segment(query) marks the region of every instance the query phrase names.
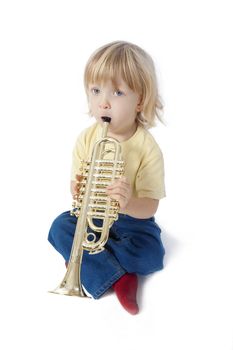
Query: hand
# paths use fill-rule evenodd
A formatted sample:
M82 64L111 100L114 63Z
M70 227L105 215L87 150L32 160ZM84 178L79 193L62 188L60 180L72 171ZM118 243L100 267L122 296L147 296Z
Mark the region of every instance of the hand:
M125 209L127 206L129 202L132 195L132 191L131 186L129 182L126 177L123 177L115 181L114 182L114 183L106 188L106 193L113 199L117 200L119 203L120 209Z
M73 193L73 199L77 199L79 195L80 189L82 186L81 182L83 179L83 175L76 175L76 182L74 182L73 187L72 195Z

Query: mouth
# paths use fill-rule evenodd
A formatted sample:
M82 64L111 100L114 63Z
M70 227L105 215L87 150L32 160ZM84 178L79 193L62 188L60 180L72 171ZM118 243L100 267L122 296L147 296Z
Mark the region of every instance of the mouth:
M104 114L100 116L101 118L106 117L112 118L111 117L111 116L107 114Z
M109 122L110 123L112 118L108 116L104 115L106 116L101 116L102 121L105 122Z

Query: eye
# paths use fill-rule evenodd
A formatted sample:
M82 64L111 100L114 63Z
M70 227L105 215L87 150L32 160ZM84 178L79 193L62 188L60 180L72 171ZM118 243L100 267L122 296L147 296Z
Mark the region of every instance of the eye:
M100 89L99 89L95 87L93 88L91 88L91 92L95 95L98 95L100 93Z
M121 96L125 94L120 90L117 90L115 91L114 92L114 96Z

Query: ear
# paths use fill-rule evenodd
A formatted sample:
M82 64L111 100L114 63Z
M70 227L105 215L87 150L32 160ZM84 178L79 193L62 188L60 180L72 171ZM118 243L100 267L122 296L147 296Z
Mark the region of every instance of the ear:
M141 103L138 103L136 109L137 112L141 112L142 111L142 107L143 107Z
M142 110L142 106L143 108L142 103L142 99L140 96L136 109L137 112L141 112Z

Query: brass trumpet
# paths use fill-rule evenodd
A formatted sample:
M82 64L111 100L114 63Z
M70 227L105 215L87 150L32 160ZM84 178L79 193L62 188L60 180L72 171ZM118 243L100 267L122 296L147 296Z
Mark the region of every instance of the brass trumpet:
M82 160L82 165L81 169L82 175L81 185L78 197L73 203L73 207L71 211L71 215L75 215L78 219L76 227L69 261L66 273L62 282L52 293L67 295L84 297L86 296L82 286L80 274L83 253L83 249L89 251L89 254L94 254L102 252L109 236L109 230L113 223L118 219L119 203L115 200L106 195L106 187L112 183L116 179L120 178L124 171L124 163L122 159L120 143L113 138L107 137L108 126L111 121L111 117L102 117L103 123L102 137L95 145L92 154L91 161L86 162ZM95 225L92 219L101 219L103 223L101 227ZM88 232L89 227L92 232ZM97 240L97 234L99 237Z

